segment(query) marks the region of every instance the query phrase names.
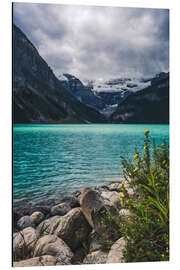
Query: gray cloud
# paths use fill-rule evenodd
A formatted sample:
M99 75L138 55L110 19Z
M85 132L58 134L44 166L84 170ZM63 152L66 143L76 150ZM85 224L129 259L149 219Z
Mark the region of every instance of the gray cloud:
M164 9L124 8L88 6L82 6L41 4L15 3L13 20L36 46L40 54L52 68L56 75L63 73L70 73L82 79L88 78L91 79L119 77L122 76L148 76L163 71L168 71L169 67L169 11Z

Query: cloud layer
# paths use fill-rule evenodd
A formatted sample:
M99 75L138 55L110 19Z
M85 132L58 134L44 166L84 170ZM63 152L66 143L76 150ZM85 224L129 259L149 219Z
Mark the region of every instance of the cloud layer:
M82 79L107 79L117 77L150 76L159 72L169 70L169 11L164 9L125 8L115 7L82 6L42 4L15 3L13 9L13 21L23 31L36 47L41 55L51 67L57 76L62 73L70 73Z

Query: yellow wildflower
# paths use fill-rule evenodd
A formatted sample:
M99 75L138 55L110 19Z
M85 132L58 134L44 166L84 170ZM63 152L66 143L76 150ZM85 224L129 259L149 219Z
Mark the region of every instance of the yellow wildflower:
M120 169L122 170L122 172L126 169L124 168Z
M125 197L124 196L123 192L122 194L121 192L119 196L121 197L119 198L121 198Z
M163 257L165 257L165 254L160 255Z
M136 152L134 155L134 159L138 158L138 154Z
M103 210L99 213L104 214L105 212L105 210Z
M144 130L144 134L146 135L149 134L149 130L145 129L147 130Z
M139 157L138 159L137 157L136 162L139 163L140 161Z
M145 145L144 147L145 151L149 146L150 145Z
M136 168L134 168L133 172L135 172L139 169Z
M162 163L165 164L166 164L166 160L163 160Z

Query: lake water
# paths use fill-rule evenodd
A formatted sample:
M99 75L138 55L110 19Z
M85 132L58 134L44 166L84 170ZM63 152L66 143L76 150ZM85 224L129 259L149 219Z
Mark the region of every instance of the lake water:
M141 153L143 150L144 130L149 128L151 137L156 139L157 145L160 145L164 139L169 143L169 125L143 125L111 124L73 125L69 124L61 125L47 125L41 124L29 125L17 125L13 126L13 202L14 208L20 207L29 202L35 203L52 198L59 197L72 192L83 186L94 186L99 184L103 184L115 179L121 178L121 174L120 154L126 157L132 156L136 147Z

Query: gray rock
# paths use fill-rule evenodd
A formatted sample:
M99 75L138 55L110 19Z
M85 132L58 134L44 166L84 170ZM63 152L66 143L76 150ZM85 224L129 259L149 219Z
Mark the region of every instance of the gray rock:
M105 191L108 191L109 190L108 186L104 185L99 185L101 186L97 186L96 185L95 190L99 192Z
M74 251L75 250L79 247L86 241L89 234L91 230L91 228L84 216L82 212L81 208L74 208L64 216L61 218L58 226L56 230L55 229L55 234L65 241L70 248Z
M115 191L120 192L122 187L122 183L112 183L111 185L110 183L109 190L111 191Z
M60 216L54 216L41 222L36 229L38 230L36 231L46 234L53 234L58 225L61 218Z
M68 196L65 196L61 199L60 199L59 203L66 203L72 208L79 207L79 205L80 207L79 202L75 196L71 195L66 195Z
M31 203L28 204L24 207L18 210L17 213L19 218L23 216L29 215L29 216L33 214L31 213L38 212L36 211L43 213L44 215L48 215L50 211L50 207L48 206L46 205L48 204L44 205L43 204L43 203L46 204L44 203L46 202L42 202L42 204L36 204L35 205Z
M86 218L91 226L98 234L111 233L111 225L105 224L105 219L109 214L113 214L118 215L118 212L109 200L104 201L98 192L94 190L90 189L86 189L82 195L81 196L80 204L83 212Z
M21 258L23 254L22 253L22 249L25 256L26 255L30 256L33 249L38 238L38 233L35 229L31 227L28 227L17 233L13 234L13 251L17 256Z
M108 200L110 202L116 207L120 207L121 204L120 201L119 193L115 191L104 191L101 193L101 197L106 201Z
M65 203L59 203L61 204L56 205L51 208L51 215L53 216L57 215L62 216L69 212L71 210L71 206L70 208L69 204Z
M31 216L30 215L31 219L36 226L41 222L42 222L45 217L44 214L38 211L34 212Z
M29 259L16 262L13 262L13 267L23 267L40 266L51 266L56 265L56 258L54 256L46 255L44 256L31 258Z
M95 251L87 255L83 261L84 264L106 264L107 259L108 255L108 252L97 250L99 251Z
M31 217L29 216L24 216L22 217L18 220L17 225L18 229L22 230L27 227L35 227L35 225Z
M107 262L108 263L121 263L125 262L123 255L123 253L125 249L126 245L126 240L125 242L124 238L121 238L117 240L112 246L108 255Z
M38 256L49 255L56 257L57 263L62 265L71 264L71 260L73 256L73 254L70 249L64 241L56 236L57 235L45 235L38 240L35 246L34 252L34 256Z
M91 226L91 227L95 229L96 232L96 230L95 225L93 221L92 216L95 212L99 212L103 207L104 209L104 203L101 197L98 192L92 189L88 188L87 189L86 188L82 194L81 193L80 203L82 210L87 220Z

